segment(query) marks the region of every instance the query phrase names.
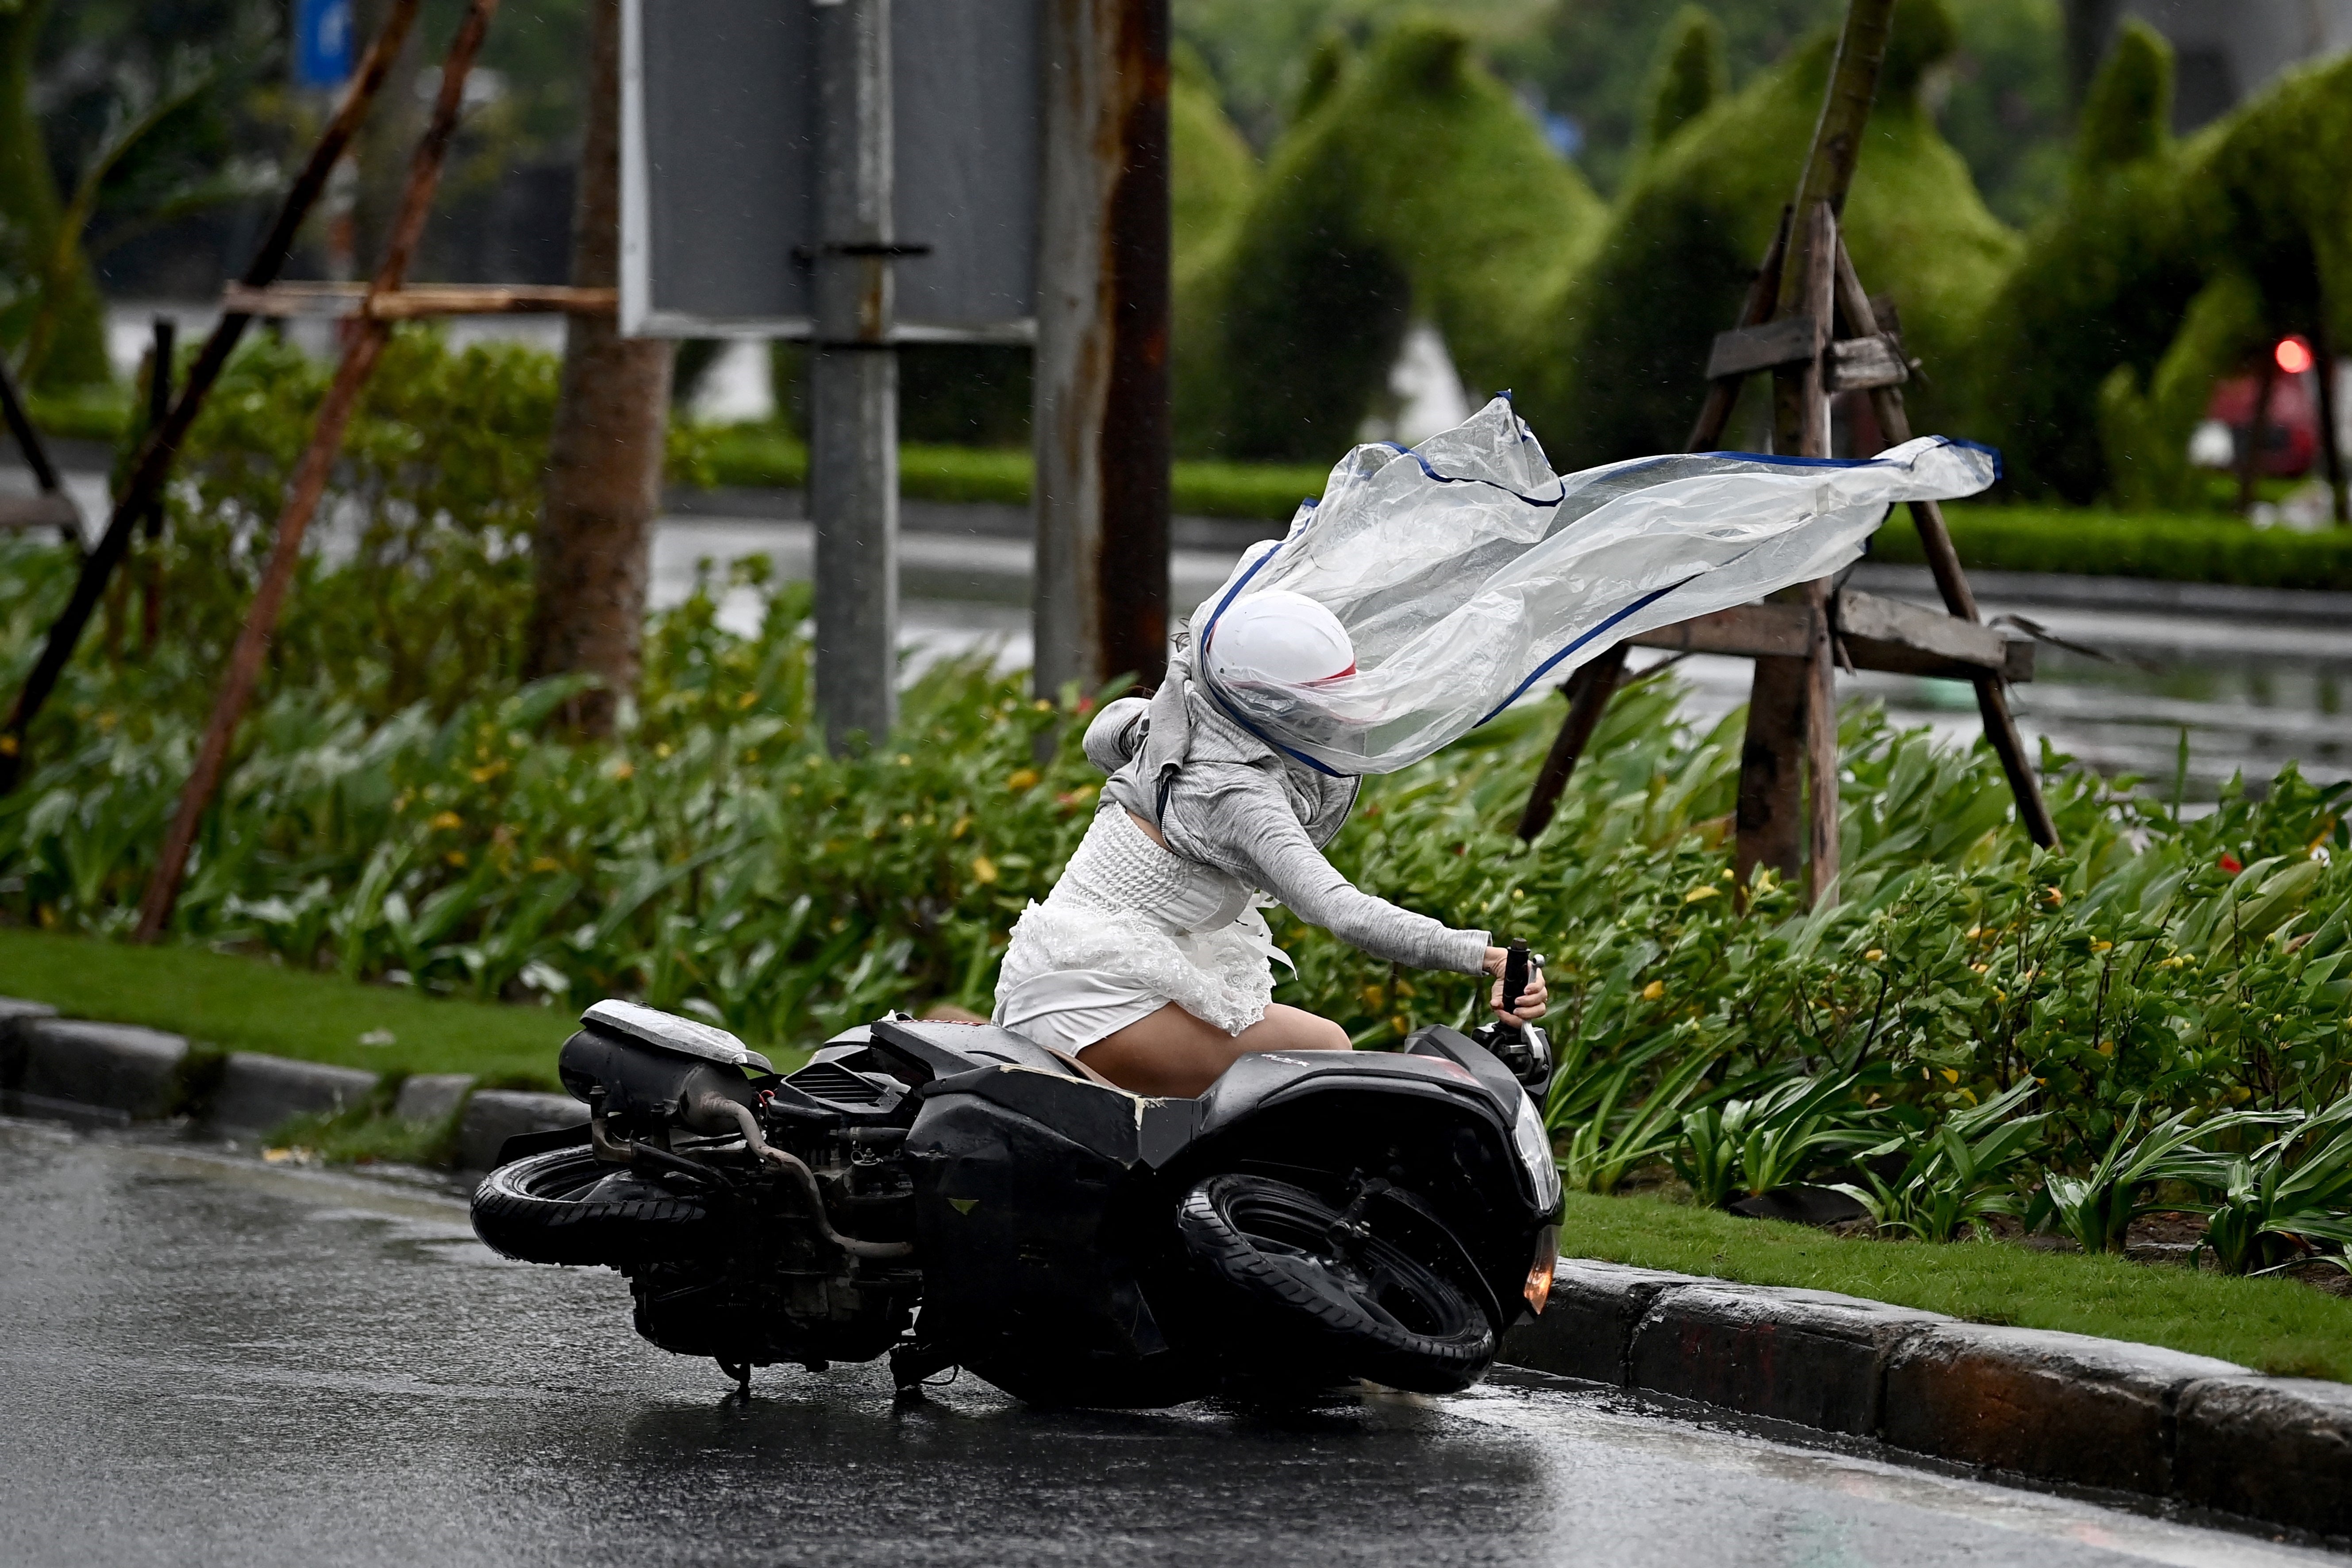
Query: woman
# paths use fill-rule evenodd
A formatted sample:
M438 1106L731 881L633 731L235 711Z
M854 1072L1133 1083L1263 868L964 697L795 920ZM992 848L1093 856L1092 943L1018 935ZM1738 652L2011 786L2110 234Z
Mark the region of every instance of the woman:
M1504 956L1486 932L1457 930L1355 890L1320 853L1353 808L1360 775L1406 768L1622 640L1834 573L1856 558L1895 502L1974 495L1998 477L1997 454L1928 436L1854 463L1720 452L1636 459L1559 476L1504 397L1416 448L1360 445L1334 469L1319 501L1306 502L1283 541L1254 548L1193 619L1194 646L1180 645L1157 695L1111 704L1087 731L1087 754L1110 775L1096 821L1045 904L1030 905L1016 926L1001 973L994 1019L1140 1093L1197 1096L1244 1052L1349 1047L1336 1023L1269 1001L1275 950L1258 908L1276 902L1376 956L1419 967L1500 975ZM1538 977L1515 1016L1542 1017L1546 994Z
M1258 908L1276 902L1376 956L1416 967L1501 976L1505 954L1484 931L1457 930L1357 890L1320 853L1352 810L1360 781L1318 770L1246 732L1192 682L1181 653L1160 702L1129 698L1108 705L1087 732L1087 754L1111 775L1093 825L1044 904L1031 904L1016 925L1000 977L994 1021L1078 1060L1124 1089L1150 1095L1197 1096L1244 1052L1351 1049L1346 1031L1323 1017L1270 1001L1276 948ZM1244 601L1220 621L1205 663L1211 680L1225 689L1262 680L1328 689L1356 674L1348 634L1328 610L1296 592L1267 592ZM1156 788L1139 745L1158 715L1160 728L1190 727L1166 789ZM1499 1015L1535 1020L1547 1009L1539 972L1511 1013L1502 1013L1499 977L1489 1000Z

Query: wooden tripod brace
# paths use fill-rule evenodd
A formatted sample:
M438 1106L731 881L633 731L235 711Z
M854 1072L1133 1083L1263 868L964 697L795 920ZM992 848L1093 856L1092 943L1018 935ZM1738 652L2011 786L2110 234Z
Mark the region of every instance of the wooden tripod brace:
M2032 648L1984 627L1937 503L1912 503L1914 520L1947 615L1820 580L1776 599L1665 627L1614 647L1580 669L1562 687L1571 707L1538 778L1517 831L1525 841L1541 833L1623 672L1629 644L1748 656L1756 662L1738 789L1737 874L1743 888L1759 862L1796 875L1803 823L1809 886L1816 901L1834 901L1838 865L1835 788L1816 788L1803 814L1802 778L1836 778L1834 667L1866 668L1965 679L1975 685L1985 735L2001 761L2025 828L2036 843L2055 848L2058 837L2005 697L2005 682L2032 678ZM1910 373L1888 307L1869 298L1855 273L1828 203L1816 203L1806 222L1798 314L1776 314L1793 232L1786 211L1735 329L1717 335L1708 364L1709 394L1687 445L1693 452L1717 449L1747 376L1769 370L1791 406L1800 455L1829 456L1829 398L1838 392L1866 391L1884 437L1895 445L1912 437L1900 388Z

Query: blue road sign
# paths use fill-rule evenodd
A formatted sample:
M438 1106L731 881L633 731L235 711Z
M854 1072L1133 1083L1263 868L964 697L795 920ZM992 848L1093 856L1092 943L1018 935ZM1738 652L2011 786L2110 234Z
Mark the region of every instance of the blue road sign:
M295 0L294 75L297 85L306 88L332 89L348 82L354 67L355 32L352 0Z

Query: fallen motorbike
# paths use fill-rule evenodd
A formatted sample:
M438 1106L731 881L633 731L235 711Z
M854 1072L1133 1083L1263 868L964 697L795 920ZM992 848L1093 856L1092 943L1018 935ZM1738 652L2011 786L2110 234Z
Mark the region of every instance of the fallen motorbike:
M726 1031L625 1001L592 1006L560 1058L563 1084L589 1108L584 1127L513 1139L472 1200L475 1229L497 1251L525 1261L614 1267L630 1281L637 1333L673 1353L712 1357L747 1389L752 1366L866 1361L887 1354L901 1390L958 1364L1022 1399L1050 1404L1153 1406L1219 1393L1262 1399L1302 1396L1361 1379L1423 1393L1459 1391L1486 1373L1506 1328L1543 1308L1552 1275L1561 1188L1536 1103L1551 1067L1538 1030L1496 1040L1528 1082L1477 1040L1442 1026L1419 1030L1398 1053L1268 1053L1244 1057L1198 1099L1150 1099L1123 1092L1072 1059L994 1026L888 1019L845 1031L783 1076Z

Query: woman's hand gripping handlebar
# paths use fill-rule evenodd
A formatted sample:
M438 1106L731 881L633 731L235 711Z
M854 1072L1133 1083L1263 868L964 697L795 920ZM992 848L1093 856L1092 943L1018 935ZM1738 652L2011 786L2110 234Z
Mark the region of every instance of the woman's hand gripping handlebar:
M1524 940L1514 939L1507 947L1490 946L1486 950L1484 972L1497 978L1490 995L1490 1008L1499 1020L1512 1026L1542 1019L1548 1010L1548 992L1543 975L1541 956L1530 954Z

